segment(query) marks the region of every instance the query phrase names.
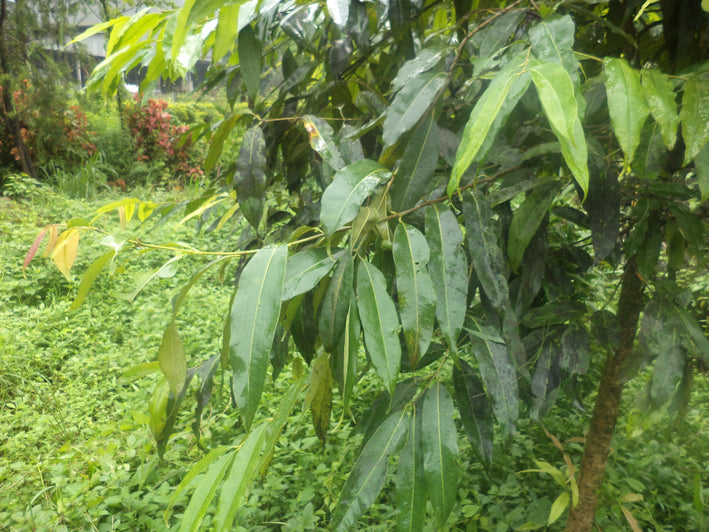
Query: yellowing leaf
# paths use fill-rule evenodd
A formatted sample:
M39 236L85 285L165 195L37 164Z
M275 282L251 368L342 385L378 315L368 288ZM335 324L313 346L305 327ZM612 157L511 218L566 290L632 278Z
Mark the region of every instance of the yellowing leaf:
M174 395L177 395L181 390L186 378L186 362L184 349L175 324L174 319L170 323L164 334L158 353L158 359L160 368L170 385L170 389Z
M332 405L332 386L333 380L330 365L330 357L327 353L323 353L314 362L310 377L309 389L305 400L305 404L310 406L314 428L317 435L324 445L330 422L330 416Z
M57 267L60 270L67 280L71 281L71 276L70 271L76 259L78 249L80 233L75 229L68 229L60 235L51 256Z
M568 492L564 492L559 495L552 505L549 516L548 521L548 525L550 525L556 521L563 513L566 509L568 507L570 498Z

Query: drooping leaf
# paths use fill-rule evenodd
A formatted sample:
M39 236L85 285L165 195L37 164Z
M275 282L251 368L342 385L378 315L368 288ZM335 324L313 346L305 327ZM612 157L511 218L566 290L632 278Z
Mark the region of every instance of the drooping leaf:
M493 452L493 414L491 405L487 398L482 382L475 373L474 369L464 359L459 359L458 365L454 366L453 375L453 381L455 393L455 398L461 418L462 424L471 445L486 464L491 464Z
M336 173L332 182L324 192L321 201L320 221L325 227L328 235L332 235L335 231L348 222L352 221L358 213L361 204L375 189L381 183L390 176L388 170L377 162L367 159L363 159L343 168Z
M557 135L573 142L573 128L578 116L578 108L573 83L568 73L562 65L552 62L534 65L530 70L531 78L535 85L543 109L553 129Z
M682 127L682 134L685 144L684 165L689 164L709 141L709 80L705 77L693 76L685 81L680 114L680 119Z
M590 359L590 349L588 333L582 326L572 324L563 333L561 339L561 348L562 352L560 360L560 367L568 372L580 374L584 374L588 371Z
M49 229L45 227L38 235L26 254L23 263L23 272L24 272L32 260L36 253L42 241L47 233Z
M594 313L591 318L591 332L597 342L607 349L612 351L617 349L620 345L621 341L621 334L620 325L616 316L611 312L607 310L599 310Z
M458 451L457 440L457 431L453 420L454 408L452 400L445 387L440 382L436 382L426 393L423 400L422 414L423 418L421 440L423 455L424 475L427 489L439 526L443 528L457 498L458 471L457 458Z
M409 416L404 409L394 413L384 420L364 446L346 482L331 521L332 528L338 532L347 530L357 523L358 518L370 507L383 487L388 467L389 456L398 452L405 441L409 424Z
M96 278L108 263L113 259L116 254L116 250L112 249L95 260L86 271L79 287L76 297L72 303L70 310L75 310L82 304L89 292Z
M330 354L324 353L313 361L310 378L308 391L305 399L305 403L311 410L313 424L316 434L323 444L325 443L330 422L330 415L332 407L332 385L333 379L330 364Z
M626 164L631 163L640 141L643 126L649 114L649 110L645 100L645 93L641 84L639 72L631 67L624 58L604 58L605 83L608 105L613 130L625 156Z
M491 223L492 212L485 198L481 193L466 191L463 195L463 210L466 227L466 234L474 268L482 289L494 307L501 308L504 302L509 299L509 294L507 280L505 276L505 263Z
M595 260L596 264L606 259L616 246L620 229L620 196L617 175L612 169L603 168L591 174L587 201L584 204L589 216Z
M429 248L425 238L418 230L411 226L399 223L395 231L393 246L393 256L396 267L397 279L398 302L405 341L412 369L416 369L416 363L428 349L433 331L436 303L436 295L432 281L427 272L426 267L429 261Z
M697 184L699 189L701 201L702 203L709 199L709 143L708 141L695 157L694 160L695 169L697 176Z
M425 519L427 494L424 470L422 438L422 413L414 409L411 418L407 441L400 454L396 480L396 499L397 531L422 531Z
M561 352L557 345L551 342L545 344L542 348L542 352L540 357L536 364L535 370L532 379L532 386L533 402L530 415L533 419L538 420L542 418L553 404L557 394L560 381L560 366L559 364Z
M345 162L336 145L333 140L333 129L326 121L321 118L310 115L305 115L303 119L304 126L309 135L309 141L311 146L333 170L337 171L345 167Z
M351 298L349 309L346 318L345 325L335 351L333 361L334 366L333 371L337 380L342 397L344 411L348 412L353 389L357 376L358 359L360 344L359 340L360 338L361 329L356 302Z
M254 126L245 132L243 138L237 162L236 171L234 178L234 186L239 204L245 217L254 228L258 227L263 213L266 182L266 146L263 131L259 126Z
M390 190L391 204L391 209L396 212L401 212L414 206L424 196L431 191L434 185L432 177L438 160L439 148L439 136L438 127L434 119L434 114L430 113L421 123L416 130L408 143Z
M282 300L285 301L313 289L320 281L335 266L338 258L345 253L341 251L333 255L329 254L327 248L315 248L296 253L288 258L282 296Z
M426 238L429 244L431 251L428 267L429 276L439 282L439 288L436 292L437 301L435 312L442 331L452 352L456 352L458 335L463 325L467 303L468 276L467 271L467 261L461 245L463 238L458 222L450 210L434 204L426 208L425 214L426 226Z
M176 395L180 392L185 382L187 370L184 349L174 321L175 320L171 320L163 336L161 344L158 353L158 359L161 370L170 385L171 392Z
M232 392L247 427L251 426L258 406L265 381L269 358L280 310L282 289L287 259L287 245L260 249L250 260L241 275L232 306L231 313L230 360L233 371Z
M526 249L535 234L547 215L558 189L556 183L535 189L514 212L510 226L507 247L507 253L513 270L517 271L521 263Z
M261 73L261 44L258 39L254 30L249 24L239 31L238 40L238 48L241 71L248 95L252 100L256 99L258 95Z
M266 443L267 429L268 424L264 423L253 429L246 437L236 453L228 474L221 484L221 491L216 513L214 517L215 529L219 531L224 532L232 529L232 525L238 509L242 506L246 491L258 470L262 452Z
M219 353L204 361L197 369L195 374L199 376L201 380L199 388L196 394L196 400L194 420L191 425L194 434L198 442L201 436L200 432L202 413L211 398L214 380L214 376L219 366L221 354Z
M539 59L546 62L553 62L561 65L565 68L575 85L579 83L579 64L573 50L576 28L572 17L568 15L560 16L554 15L542 20L528 32L533 53Z
M212 62L216 63L226 55L231 53L235 43L238 31L238 18L240 6L236 5L222 5L219 9L217 28L216 27L214 45L212 53Z
M344 28L347 24L349 14L350 0L327 0L327 6L330 16L335 24L341 28Z
M557 521L568 507L569 506L570 498L569 492L564 491L557 497L551 507L549 516L547 521L547 525L550 525Z
M374 266L365 260L361 260L357 268L357 303L367 351L375 369L387 388L393 392L396 378L399 372L401 356L401 349L398 335L400 326L394 303L388 293L386 281L383 274Z
M674 147L676 141L677 131L680 121L677 110L674 91L672 85L668 76L656 69L643 69L641 74L641 79L645 94L645 98L651 113L653 117L659 125L663 141L669 151Z
M452 196L458 189L462 175L476 160L485 155L481 149L488 136L493 140L506 116L499 116L504 107L506 114L510 113L525 91L530 81L528 73L523 73L523 69L526 62L526 54L520 54L511 61L492 81L478 101L472 111L464 130L460 145L459 145L447 190L448 195Z
M350 308L350 300L353 294L354 276L354 261L351 253L347 253L339 259L319 307L318 330L321 337L324 349L331 354L335 349L342 335Z
M208 153L204 163L204 168L207 173L213 170L221 155L224 143L234 128L240 116L236 114L222 121L212 137Z
M199 530L203 520L220 484L233 462L235 455L233 452L219 456L215 462L210 465L205 473L196 479L196 486L189 503L182 518L180 530L185 531L195 532Z
M407 61L402 65L392 83L392 89L397 91L402 89L409 83L411 79L421 74L430 70L440 62L446 49L434 47L436 48L425 48L419 51L415 58Z
M61 233L58 238L53 250L50 255L56 266L68 281L71 281L71 269L76 259L77 255L80 236L79 230L75 228L70 228Z
M304 293L301 299L297 297L290 301L290 305L296 305L295 314L290 325L290 330L296 349L302 356L306 363L310 363L315 353L317 335L318 331L314 313L314 309L313 292Z
M386 117L383 126L383 141L386 146L391 146L405 133L415 126L434 101L436 96L446 82L446 77L444 73L424 72L408 80L407 84L398 92L386 113Z
M506 430L514 432L514 424L518 418L519 406L519 394L515 369L507 348L502 340L496 341L492 339L499 335L493 328L480 322L473 320L470 331L470 338L474 355L478 362L480 373L486 389L493 401L493 410L496 417Z

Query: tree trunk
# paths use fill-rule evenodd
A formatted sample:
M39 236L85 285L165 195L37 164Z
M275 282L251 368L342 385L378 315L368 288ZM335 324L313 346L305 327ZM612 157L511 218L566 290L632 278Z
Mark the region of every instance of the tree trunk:
M19 158L24 172L33 178L37 177L36 170L29 151L22 135L22 126L16 111L13 99L12 76L9 70L6 43L5 26L7 15L7 4L6 0L0 0L0 71L2 83L2 108L0 108L0 120L2 120L4 126L8 129L18 151Z
M623 385L618 379L625 358L630 355L633 349L639 315L642 308L643 283L638 274L636 260L634 256L627 261L623 276L617 314L621 329L621 342L615 353L609 357L605 364L582 458L578 482L579 494L579 502L569 515L566 526L566 532L590 532L593 526L599 491L602 483L607 460L610 450L612 437L616 424Z

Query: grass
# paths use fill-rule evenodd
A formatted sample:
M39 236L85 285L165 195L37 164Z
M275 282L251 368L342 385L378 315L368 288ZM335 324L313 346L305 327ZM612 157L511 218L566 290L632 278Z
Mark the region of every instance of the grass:
M41 226L76 216L89 217L96 208L119 198L105 193L92 201L72 200L44 188L33 200L11 201L0 197L0 398L0 530L163 530L178 523L188 501L179 497L166 523L163 514L176 486L202 453L189 427L193 401L189 396L164 460L159 460L148 426L148 402L157 380L155 374L128 380L121 375L136 364L153 361L171 310L171 298L201 263L199 259L183 259L173 277L155 279L131 304L117 295L132 292L141 273L158 267L171 256L161 253L134 254L121 276L101 275L87 301L76 311L69 311L81 274L103 248L98 239L82 238L74 281L68 283L46 258L37 257L23 274L22 259ZM709 384L700 373L685 421L673 427L664 421L631 435L633 395L641 388L643 376L632 382L626 395L598 515L599 526L605 531L630 529L621 507L627 508L646 530L709 530L702 503L707 497L709 450ZM296 408L280 440L269 473L255 484L237 518L241 530L327 530L328 519L360 445L362 428L341 419L341 405L336 395L328 444L322 448L309 423L309 416ZM564 470L564 459L537 423L522 421L514 437L496 442L494 464L485 469L463 437L460 441L462 473L457 503L448 522L452 530L559 530L564 519L546 528L550 507L562 490L548 475L530 472L538 459ZM192 366L220 350L223 309L228 305L234 264L222 275L209 271L193 289L176 321ZM602 356L597 353L595 366L586 380L576 383L578 400L560 399L544 421L547 429L565 443L564 450L578 467L593 396L593 385ZM204 446L236 441L241 429L226 388L219 385L203 419L202 442ZM166 223L145 237L153 241L189 241L196 246L235 246L232 237L194 233L194 228ZM359 524L363 530L391 530L395 522L396 503L392 481L388 481L381 496ZM356 420L363 420L380 384L367 376L358 385L353 411ZM268 383L260 413L265 416L276 404L289 383L289 368L275 383ZM145 190L132 193L155 201L170 200L171 194ZM117 219L110 229L121 235Z

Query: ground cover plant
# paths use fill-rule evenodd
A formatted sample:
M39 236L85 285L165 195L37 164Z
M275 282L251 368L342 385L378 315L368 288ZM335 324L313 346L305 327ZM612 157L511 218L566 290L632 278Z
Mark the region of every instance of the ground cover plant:
M90 84L111 96L123 71L141 62L147 69L146 89L161 75L177 78L200 57L211 57L207 87L223 83L234 114L200 132L212 138L205 169L218 163L226 136L238 125L245 127L232 187L203 192L198 198L167 206L129 197L99 209L99 216L46 227L25 257L28 264L46 237L54 263L69 278L80 240L99 232L109 248L88 266L72 306L79 309L102 270L114 271L126 253L169 253L153 277L191 258L212 260L195 266L165 314L155 367L163 375L147 405L159 456L169 454L188 405L196 406L193 427L197 438L217 380L229 388L234 422L175 486L164 517L184 529L232 527L270 497L256 487L290 455L280 446L298 405L304 404L326 455L353 429L361 434L345 480L334 474L324 482L328 494L308 502L319 527L534 529L558 525L565 514L567 530L590 530L594 523L607 527L675 526L703 527L706 473L699 465L706 450L690 432L673 454L694 458L689 469L663 467L666 454L642 462L647 468L626 479L619 458L603 481L619 418L632 434L652 435L661 420L684 417L693 431L704 429L691 386L706 371L709 355L699 295L706 278L707 121L706 14L697 3L683 3L679 13L664 3L456 3L331 1L326 3L187 4L180 9L113 21L108 59L96 69ZM220 352L202 360L187 353L183 317L190 291L205 274L229 269L237 283L221 319ZM114 235L103 220L112 213L127 227L135 218L163 225L180 218L216 235L226 228L231 240L197 243ZM649 473L670 481L681 514L653 502ZM636 404L620 409L623 388L636 392ZM556 484L553 492L535 489L547 474ZM515 458L534 463L503 475ZM559 439L569 421L586 428ZM286 521L263 520L261 526L279 526ZM302 439L307 449L318 443L312 436ZM391 475L394 488L380 493ZM275 406L263 390L275 390Z

